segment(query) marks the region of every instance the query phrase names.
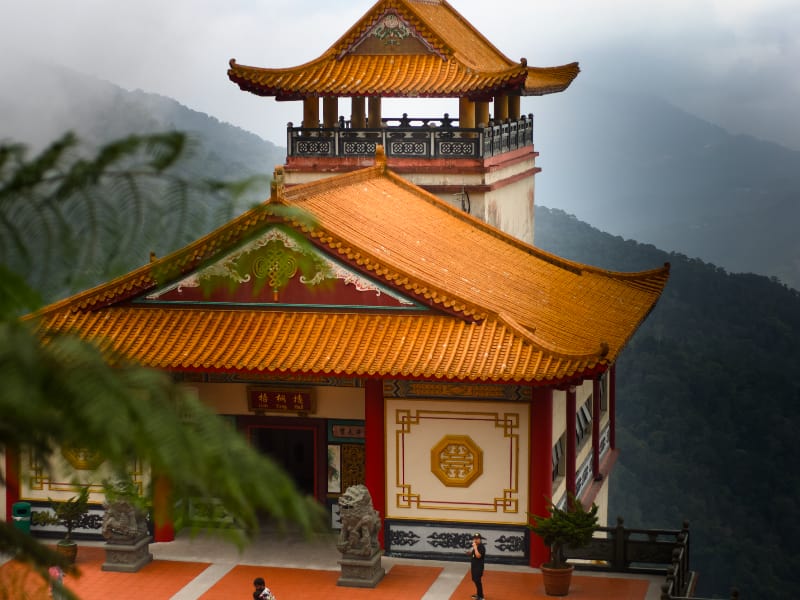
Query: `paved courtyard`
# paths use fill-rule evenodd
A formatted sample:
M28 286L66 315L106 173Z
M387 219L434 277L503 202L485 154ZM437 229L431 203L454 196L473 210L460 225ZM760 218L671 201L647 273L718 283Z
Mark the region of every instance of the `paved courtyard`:
M424 561L383 557L385 576L375 589L337 587L339 554L333 536L310 541L266 534L241 552L234 546L214 537L181 536L174 542L151 544L154 560L136 573L103 572L104 553L102 543L81 542L77 562L82 574L79 578L68 577L65 582L82 600L196 600L248 599L253 590L252 581L257 575L264 578L279 600L468 600L475 591L469 576L468 562ZM575 573L569 598L573 600L658 600L661 580L654 578ZM528 567L487 564L484 587L487 600L545 599L551 597L545 595L539 571ZM50 598L46 587L39 578L25 567L7 559L0 567L0 598L18 600Z

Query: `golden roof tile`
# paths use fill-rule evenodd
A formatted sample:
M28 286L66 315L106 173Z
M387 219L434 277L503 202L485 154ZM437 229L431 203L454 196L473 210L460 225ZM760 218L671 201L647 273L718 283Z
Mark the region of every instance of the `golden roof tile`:
M554 67L527 67L527 60L511 61L444 0L380 0L319 58L298 66L287 68L263 68L241 65L231 58L228 77L243 90L281 100L300 99L307 96L462 97L484 99L498 93L519 93L523 95L540 95L563 91L579 73L578 63Z
M520 241L456 209L386 169L384 157L373 167L286 189L275 184L272 199L185 248L115 280L52 305L35 314L43 331L71 331L142 364L164 369L425 378L457 380L557 383L592 375L611 364L658 299L668 278L668 266L641 273L616 273L561 259ZM307 239L316 249L384 288L413 299L421 310L398 312L342 307L244 305L236 308L211 302L194 305L139 304L134 300L150 294L166 281L177 281L279 223ZM300 209L311 220L294 216Z

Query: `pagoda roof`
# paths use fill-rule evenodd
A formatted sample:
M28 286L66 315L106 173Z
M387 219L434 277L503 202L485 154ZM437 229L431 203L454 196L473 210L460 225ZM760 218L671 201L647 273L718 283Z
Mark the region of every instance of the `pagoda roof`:
M459 210L386 169L385 157L379 156L374 167L284 189L279 171L269 200L185 248L102 285L51 305L32 315L42 332L74 332L110 353L159 369L269 375L326 375L487 382L526 382L539 385L558 385L597 375L610 365L656 303L668 279L669 265L639 273L613 272L565 260L523 242ZM316 293L308 283L298 285L291 300L286 292L267 293L250 290L246 296L231 288L200 297L192 288L202 276L221 272L249 253L251 270L235 278L236 286L253 285L252 278L275 244L283 243L335 266L335 280L349 296L345 303L328 302L324 286Z
M228 77L242 89L263 96L273 96L278 100L293 100L317 96L345 97L364 96L400 97L468 97L474 100L486 100L498 93L518 93L522 95L541 95L564 91L580 71L577 63L551 67L529 67L525 58L514 61L505 56L445 0L379 0L369 11L320 57L302 65L286 68L263 68L241 65L231 58Z

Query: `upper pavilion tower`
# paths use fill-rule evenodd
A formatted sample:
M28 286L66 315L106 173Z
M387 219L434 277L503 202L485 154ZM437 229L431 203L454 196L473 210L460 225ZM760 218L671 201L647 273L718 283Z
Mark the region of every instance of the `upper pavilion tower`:
M579 73L577 62L557 67L529 67L525 58L514 61L505 56L445 0L380 0L319 58L291 68L262 68L240 65L232 58L227 76L243 90L280 101L303 101L302 123L298 128L289 122L287 133L286 185L293 185L372 164L378 143L384 146L390 168L412 182L526 242L533 242L534 176L536 172L532 115L520 115L520 96L549 94L564 91ZM458 98L458 115L382 115L381 98ZM350 98L350 118L339 115L339 98Z

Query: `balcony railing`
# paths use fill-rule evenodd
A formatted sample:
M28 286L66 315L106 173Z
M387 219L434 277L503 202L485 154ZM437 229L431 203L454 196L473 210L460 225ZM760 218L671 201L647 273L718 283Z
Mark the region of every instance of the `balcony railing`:
M353 128L350 122L341 118L337 126L329 128L311 128L295 127L289 122L287 129L287 151L289 157L365 157L374 156L378 144L383 145L387 158L444 159L483 159L533 145L533 114L513 120L493 123L486 127L472 128L458 128L458 119L451 119L446 115L440 118L382 118L383 126L378 128Z
M666 581L661 587L660 600L705 600L693 595L696 585L696 573L690 570L689 524L685 521L681 530L629 529L624 527L622 518L618 518L617 526L613 527L599 527L589 545L578 549L566 547L565 552L566 558L586 561L576 565L578 569L601 571L664 575ZM735 588L730 595L731 600L738 600L739 594Z

